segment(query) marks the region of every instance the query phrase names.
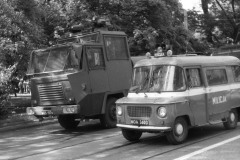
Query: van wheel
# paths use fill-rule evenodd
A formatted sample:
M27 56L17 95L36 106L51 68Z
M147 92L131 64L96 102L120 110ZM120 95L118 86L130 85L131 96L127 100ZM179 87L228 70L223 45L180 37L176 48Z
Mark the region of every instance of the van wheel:
M101 124L104 128L112 128L116 127L116 105L115 103L117 99L115 98L109 98L107 101L107 103L105 109L105 113L101 116L100 120Z
M167 133L167 135L166 135L168 140L171 144L175 144L174 145L183 143L186 139L188 135L188 126L186 120L182 117L180 117L175 120L173 128L171 132Z
M227 129L235 129L237 126L238 118L238 114L236 110L234 109L232 109L229 113L229 117L227 118L225 122L223 122L223 124L226 130Z
M80 122L81 121L77 121L74 119L76 119L74 115L59 115L58 117L58 121L60 125L64 128L68 130L72 130L77 128L77 127Z
M134 141L139 140L142 135L142 132L140 131L130 130L126 129L122 129L122 133L125 139L126 139L130 141Z

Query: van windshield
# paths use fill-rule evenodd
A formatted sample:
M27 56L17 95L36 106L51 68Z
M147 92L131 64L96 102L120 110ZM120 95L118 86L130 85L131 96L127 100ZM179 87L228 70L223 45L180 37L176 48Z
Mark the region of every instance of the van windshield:
M49 72L60 71L71 68L77 68L79 65L79 61L77 55L76 56L75 51L72 50L68 47L62 47L60 48L53 49L49 50L41 50L33 51L31 55L31 59L28 70L28 74L40 73Z
M182 91L186 89L185 78L184 79L183 69L179 67L175 66L165 65L160 65L158 66L148 66L138 67L134 69L133 73L132 84L130 90L130 92L161 92Z

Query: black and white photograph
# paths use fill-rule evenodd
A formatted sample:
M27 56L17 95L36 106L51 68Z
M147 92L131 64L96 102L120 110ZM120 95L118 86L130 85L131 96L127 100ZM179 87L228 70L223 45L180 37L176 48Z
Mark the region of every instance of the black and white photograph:
M240 160L240 155L240 0L234 0L0 0L0 160Z

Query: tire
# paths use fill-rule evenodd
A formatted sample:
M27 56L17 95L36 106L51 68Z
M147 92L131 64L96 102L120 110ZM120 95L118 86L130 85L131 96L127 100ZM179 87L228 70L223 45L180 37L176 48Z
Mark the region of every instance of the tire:
M170 143L175 145L183 143L187 138L188 134L188 125L185 119L186 118L180 117L175 120L173 128L171 132L167 133L167 139L169 142Z
M77 121L74 119L76 119L74 115L59 115L58 117L58 121L61 126L67 130L71 130L76 129L78 125L80 122L81 121Z
M142 132L140 131L130 130L126 129L122 129L122 133L125 139L127 139L129 141L136 141L140 139L142 135Z
M225 128L225 129L229 130L230 129L235 129L237 127L238 119L238 114L236 110L234 109L232 109L229 113L229 117L227 118L225 122L223 122L223 124Z
M116 105L115 103L117 99L115 98L109 98L107 101L105 109L105 113L101 116L100 120L101 124L104 128L112 128L116 127L116 123L117 119L116 114Z

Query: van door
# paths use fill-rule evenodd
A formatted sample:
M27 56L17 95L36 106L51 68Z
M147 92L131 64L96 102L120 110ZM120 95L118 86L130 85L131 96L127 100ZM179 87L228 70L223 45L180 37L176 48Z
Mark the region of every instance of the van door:
M208 85L207 90L208 106L208 110L209 116L216 115L222 113L223 113L227 110L230 105L231 93L230 87L228 83L228 80L225 67L213 67L209 68L206 68L205 74L206 72L206 77Z
M189 68L186 68L185 70L187 78L188 88L188 90L189 104L195 120L195 125L199 125L206 124L207 120L207 115L206 104L207 106L206 99L206 91L205 86L203 82L202 74L201 69L200 67L193 67Z

